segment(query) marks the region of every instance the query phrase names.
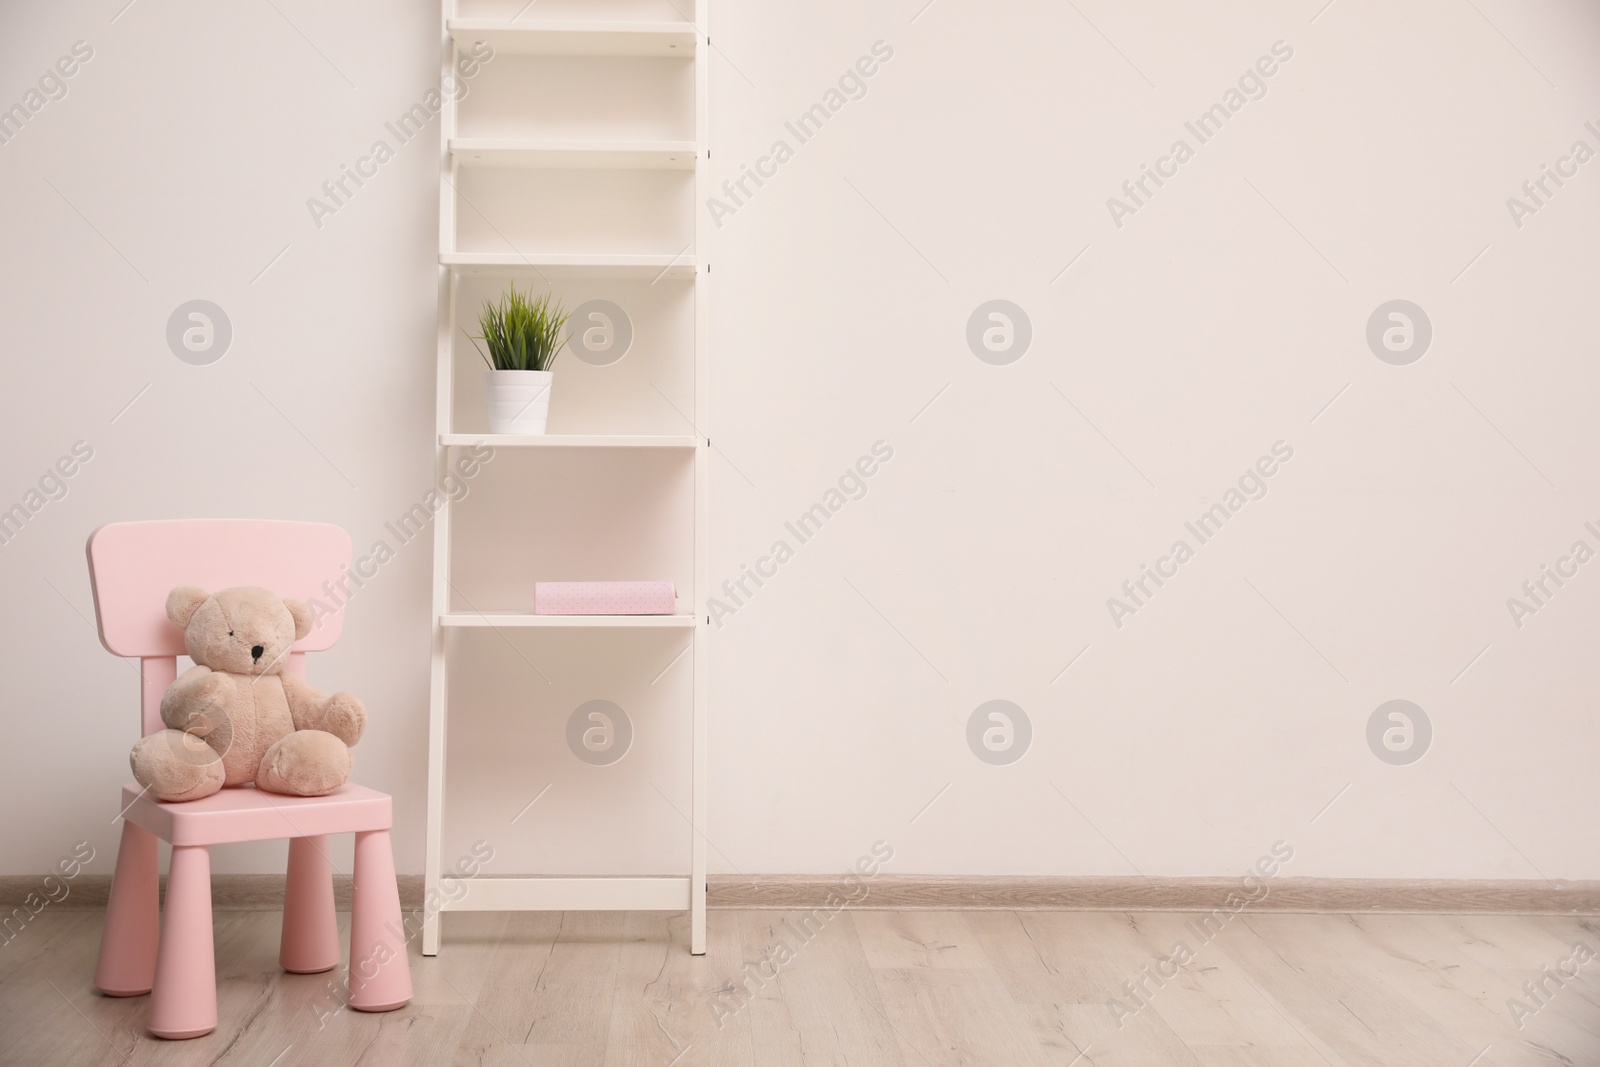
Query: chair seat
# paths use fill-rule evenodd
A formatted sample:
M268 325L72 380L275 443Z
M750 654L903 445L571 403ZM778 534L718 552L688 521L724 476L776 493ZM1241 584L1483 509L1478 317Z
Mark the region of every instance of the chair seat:
M175 846L198 846L389 829L392 823L392 801L389 795L349 783L322 797L299 797L268 793L250 786L230 787L202 799L180 802L157 802L135 783L124 786L122 798L125 819Z

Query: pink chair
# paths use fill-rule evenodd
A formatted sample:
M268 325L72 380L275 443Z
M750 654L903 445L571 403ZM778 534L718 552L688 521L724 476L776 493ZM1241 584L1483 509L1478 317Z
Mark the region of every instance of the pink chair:
M367 1012L391 1011L409 1002L412 990L389 834L392 817L390 796L349 783L326 797L294 798L237 786L189 803L158 803L132 783L122 791L123 828L95 978L95 987L110 997L153 993L148 1030L158 1038L181 1039L202 1036L217 1027L209 848L213 844L290 838L279 964L292 973L316 973L336 968L341 961L326 834L355 833L348 1006ZM101 641L115 655L140 658L144 735L161 730L159 702L176 675L176 657L185 653L183 635L164 615L165 596L176 585L193 584L209 590L252 584L285 595L332 604L327 588L337 588L351 559L351 538L338 526L316 523L241 520L120 522L99 528L88 539L88 557ZM318 627L296 645L285 668L303 677L305 652L329 649L342 632L343 612L322 616ZM173 845L164 921L158 926L158 837Z

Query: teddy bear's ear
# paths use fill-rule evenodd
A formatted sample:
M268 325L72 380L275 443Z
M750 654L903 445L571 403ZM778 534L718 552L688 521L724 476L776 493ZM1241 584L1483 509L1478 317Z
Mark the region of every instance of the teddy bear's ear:
M312 611L305 602L294 598L284 598L284 603L294 620L296 640L302 639L309 635L312 629L314 621Z
M180 629L185 629L195 613L210 596L205 590L194 586L177 586L170 592L166 602L166 614L170 621Z

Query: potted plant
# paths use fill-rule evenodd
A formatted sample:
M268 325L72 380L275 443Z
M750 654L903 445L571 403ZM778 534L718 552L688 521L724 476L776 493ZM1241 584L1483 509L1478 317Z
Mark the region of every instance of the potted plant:
M491 433L538 434L545 433L553 375L549 368L568 339L563 333L569 315L547 294L535 298L519 293L513 285L496 304L486 304L479 315L480 335L470 337L490 368L485 373ZM481 340L487 347L487 353L477 343Z

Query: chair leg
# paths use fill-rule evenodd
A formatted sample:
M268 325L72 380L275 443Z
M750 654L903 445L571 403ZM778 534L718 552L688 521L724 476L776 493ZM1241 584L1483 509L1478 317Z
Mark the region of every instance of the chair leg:
M94 980L95 987L104 995L116 997L137 996L151 991L156 963L159 922L159 901L158 844L154 836L132 822L124 820Z
M327 854L328 840L325 835L290 839L280 950L280 966L290 973L317 973L330 970L342 962L334 903L331 865Z
M178 846L173 848L154 979L148 1030L155 1036L168 1039L183 1039L201 1036L216 1029L217 1011L209 855L205 846Z
M403 929L389 833L385 830L355 833L349 981L350 997L349 1006L360 1011L377 1012L397 1009L411 1000L412 992L406 941Z

